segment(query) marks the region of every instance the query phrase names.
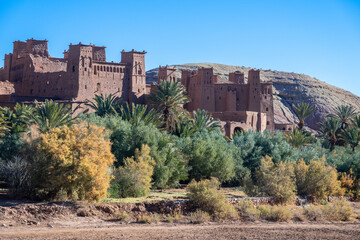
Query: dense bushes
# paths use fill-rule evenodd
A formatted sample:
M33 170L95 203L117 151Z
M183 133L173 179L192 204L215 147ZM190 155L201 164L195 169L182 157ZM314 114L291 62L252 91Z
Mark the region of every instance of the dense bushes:
M124 105L113 96L98 96L89 105L97 111L93 114L82 114L74 120L69 107L50 101L36 104L35 108L18 104L14 109L4 108L0 110L0 158L4 178L10 183L11 190L14 196L21 194L40 199L85 199L97 202L106 195L111 173L115 176L111 183L110 194L115 197L138 196L146 195L150 188L162 188L177 187L194 179L198 181L215 177L225 186L242 186L249 195L264 195L271 196L279 203L291 202L296 194L311 196L314 200L319 201L330 195L340 195L345 194L354 198L359 197L360 181L360 153L358 149L359 125L360 119L351 108L339 108L334 116L339 124L330 124L332 120L322 129L323 139L313 137L302 129L310 105L303 105L295 107L301 123L288 140L282 133L258 132L252 131L236 133L231 140L221 134L219 121L203 110L193 111L193 118L181 106L187 101L178 85L163 82L157 87L162 98L153 97L160 107L151 110L141 105ZM81 118L84 123L76 124Z
M226 200L225 195L221 194L218 190L220 183L216 178L212 178L209 180L204 180L197 182L194 180L190 182L187 188L187 194L189 198L189 201L192 207L207 212L211 215L216 219L225 219L238 218L237 213L233 205L232 205Z
M39 139L33 143L33 151L29 161L31 174L31 187L33 191L34 197L41 199L62 199L98 201L103 199L109 186L110 180L109 167L114 163L114 157L110 150L111 145L109 140L104 139L105 133L104 128L86 124L83 123L69 127L56 128L51 130L47 133L41 135Z
M308 166L304 161L300 160L296 163L295 168L296 182L298 194L312 197L315 200L322 200L328 196L339 195L343 194L340 181L338 179L338 174L335 168L327 165L324 158L317 160L311 160Z
M281 203L285 203L293 201L295 199L296 191L296 186L294 182L294 168L290 162L280 162L275 165L270 157L267 156L261 160L261 164L257 171L257 175L258 181L259 191L264 193L269 196L272 196L276 202Z
M235 150L232 145L228 144L221 134L217 133L208 134L207 132L203 134L199 134L191 138L186 139L181 143L182 147L182 151L188 156L189 160L189 178L198 180L205 178L216 177L222 182L231 180L234 175L234 152Z
M126 158L124 162L124 166L121 166L114 170L114 179L112 179L111 184L110 192L113 197L139 197L147 195L149 193L151 185L151 177L153 173L155 162L149 154L151 149L146 145L142 145L141 150L137 149L135 151L135 156L130 158Z

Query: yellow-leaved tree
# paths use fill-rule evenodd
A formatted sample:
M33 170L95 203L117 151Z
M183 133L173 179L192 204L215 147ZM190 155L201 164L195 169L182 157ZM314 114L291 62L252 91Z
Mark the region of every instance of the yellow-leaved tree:
M70 127L66 126L59 128L52 129L48 132L40 135L40 137L36 143L36 149L32 161L32 185L34 192L36 198L54 200L78 200L99 201L106 197L107 190L110 185L111 175L109 170L115 160L114 156L111 152L111 144L109 140L105 138L106 133L104 128L84 123L80 123Z
M341 187L341 183L338 179L338 172L334 167L327 165L325 157L321 157L323 158L311 160L307 166L301 158L296 164L295 167L296 182L299 195L306 195L312 197L313 201L323 200L328 196L339 196L344 194L344 191Z

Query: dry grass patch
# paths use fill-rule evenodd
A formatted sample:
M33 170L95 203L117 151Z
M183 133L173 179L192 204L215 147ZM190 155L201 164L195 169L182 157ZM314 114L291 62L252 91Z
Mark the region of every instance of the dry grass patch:
M209 222L211 218L209 214L206 212L202 211L198 209L194 212L190 213L189 219L190 221L190 223L198 224L206 222Z

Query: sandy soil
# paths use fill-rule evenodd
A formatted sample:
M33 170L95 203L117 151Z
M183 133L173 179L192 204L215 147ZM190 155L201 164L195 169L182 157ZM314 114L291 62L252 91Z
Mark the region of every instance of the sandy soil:
M72 226L62 225L57 226L55 222L53 227L45 226L25 226L4 227L0 228L0 239L35 239L39 240L46 239L140 239L144 240L147 239L343 239L360 239L360 224L356 223L333 224L303 223L270 223L257 222L253 223L230 223L226 224L212 223L198 225L182 224L154 224L150 225L109 223L97 224L91 227Z

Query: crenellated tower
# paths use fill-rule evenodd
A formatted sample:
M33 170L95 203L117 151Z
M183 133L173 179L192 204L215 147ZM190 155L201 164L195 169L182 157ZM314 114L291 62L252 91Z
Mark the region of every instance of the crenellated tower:
M127 69L129 78L129 102L144 104L145 103L146 85L145 59L146 51L138 52L134 50L127 52L124 49L121 53L121 63L124 63L128 65Z

